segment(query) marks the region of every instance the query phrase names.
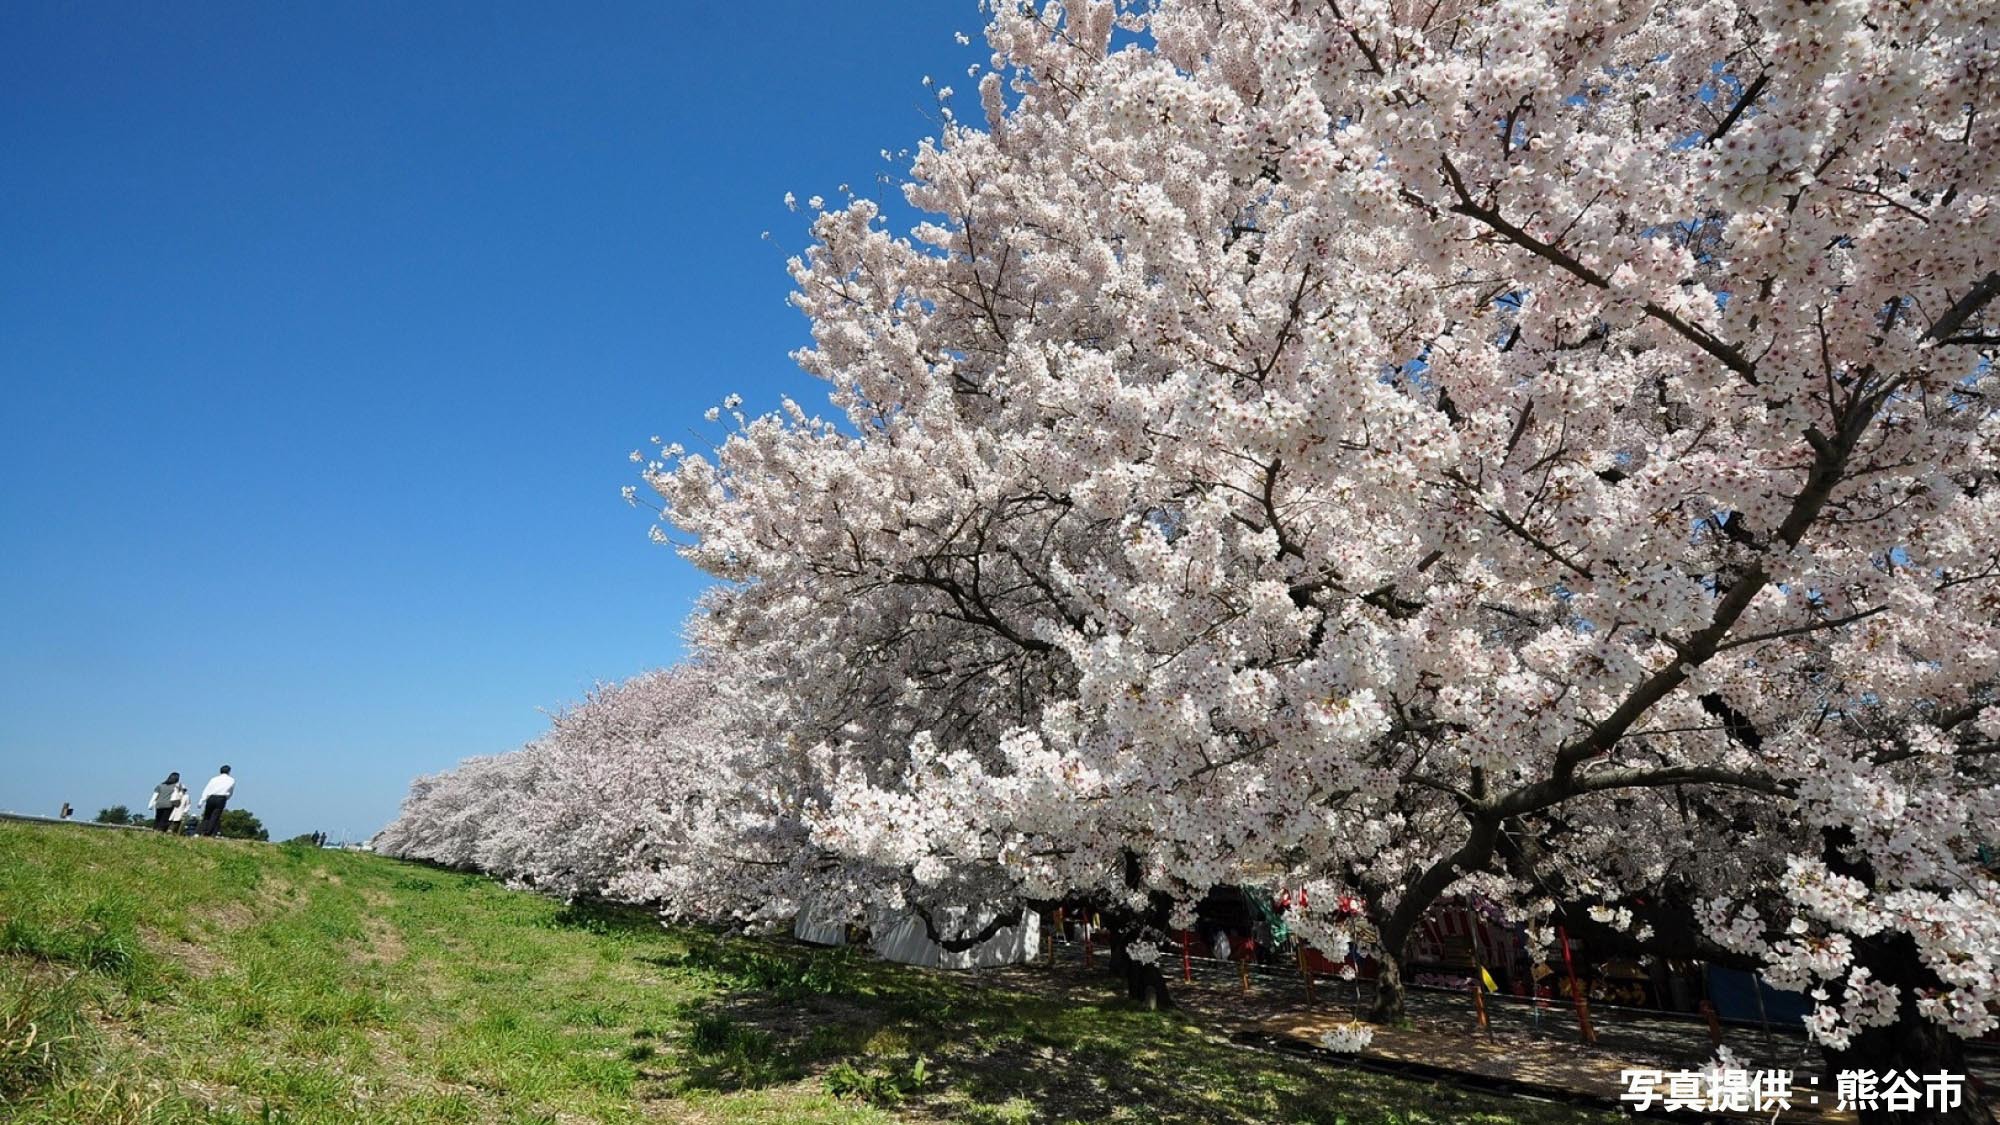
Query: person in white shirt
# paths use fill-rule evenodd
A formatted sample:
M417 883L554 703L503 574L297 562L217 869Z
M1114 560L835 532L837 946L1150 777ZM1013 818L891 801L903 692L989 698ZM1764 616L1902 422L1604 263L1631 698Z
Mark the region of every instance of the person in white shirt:
M204 836L215 836L219 831L221 817L225 807L234 790L236 782L231 773L231 767L223 764L218 774L207 783L202 793L203 807L199 833Z
M163 832L168 831L171 823L178 820L177 810L183 809L187 799L186 790L180 783L180 776L176 770L170 773L163 782L157 785L150 800L150 806L154 815L154 830Z

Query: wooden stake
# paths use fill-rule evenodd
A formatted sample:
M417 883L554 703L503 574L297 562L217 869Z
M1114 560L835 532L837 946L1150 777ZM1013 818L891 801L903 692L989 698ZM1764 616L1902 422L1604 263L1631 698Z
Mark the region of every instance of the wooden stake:
M1191 958L1191 941L1189 931L1184 929L1181 936L1182 946L1183 975L1184 983L1192 983Z
M1708 1035L1713 1046L1721 1046L1723 1039L1723 1031L1716 1010L1710 1001L1705 996L1701 1002L1699 1008L1707 1023Z
M1598 1040L1589 1016L1587 1002L1575 971L1565 928L1558 926L1558 935L1562 948L1566 971L1577 1010L1582 1041L1588 1045L1595 1045Z
M1306 955L1306 948L1304 944L1299 944L1297 959L1299 969L1304 979L1307 998L1309 1004L1315 1003L1315 993L1313 976Z

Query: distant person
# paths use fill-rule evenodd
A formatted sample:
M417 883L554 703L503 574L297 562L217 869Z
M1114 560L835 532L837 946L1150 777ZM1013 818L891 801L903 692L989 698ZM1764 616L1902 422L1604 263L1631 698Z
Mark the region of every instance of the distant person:
M172 835L181 836L185 834L184 827L193 799L186 787L176 781L176 790L178 799L170 813L166 830Z
M69 820L73 813L72 807L68 802L64 802L61 807L60 812L59 819L64 820Z
M173 813L187 802L187 791L181 783L178 771L169 773L164 781L157 785L149 802L154 816L153 826L156 831L166 832L175 818Z
M229 765L223 765L217 775L209 781L202 792L203 808L200 824L200 835L213 837L219 833L221 816L232 794L236 784Z

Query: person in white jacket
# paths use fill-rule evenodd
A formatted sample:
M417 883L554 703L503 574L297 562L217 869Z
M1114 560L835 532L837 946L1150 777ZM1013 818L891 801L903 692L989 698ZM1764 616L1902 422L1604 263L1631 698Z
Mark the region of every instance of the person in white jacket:
M175 785L176 802L169 816L168 830L170 834L179 836L184 834L183 829L193 798L183 783Z
M221 817L227 803L233 793L236 782L228 765L223 765L218 774L207 783L202 793L203 808L200 824L200 834L204 836L215 836L219 831Z
M187 791L180 781L180 776L177 771L170 773L163 782L157 785L150 800L150 806L154 815L153 827L157 831L166 832L183 815L187 798Z

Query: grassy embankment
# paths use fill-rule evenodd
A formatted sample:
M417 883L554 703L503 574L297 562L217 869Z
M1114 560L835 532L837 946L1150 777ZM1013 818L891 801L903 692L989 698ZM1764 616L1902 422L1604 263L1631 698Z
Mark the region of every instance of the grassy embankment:
M662 928L640 914L577 910L477 878L354 853L0 822L0 1119L27 1125L68 1123L766 1121L1540 1122L1603 1120L1566 1109L1484 1099L1452 1090L1243 1050L1183 1017L1118 1007L1095 981L1077 996L1054 981L1025 993L978 979L868 962L848 955Z

